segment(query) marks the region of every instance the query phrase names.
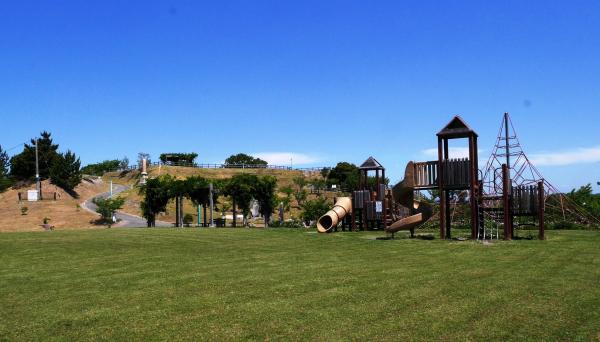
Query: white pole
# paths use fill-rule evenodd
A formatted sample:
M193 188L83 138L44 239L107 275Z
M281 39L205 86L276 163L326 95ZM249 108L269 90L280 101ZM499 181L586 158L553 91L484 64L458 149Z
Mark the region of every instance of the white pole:
M113 195L113 182L111 179L110 184L110 196L108 197L112 197Z
M35 174L36 181L36 185L38 194L38 198L40 198L41 186L40 182L39 167L38 150L39 138L37 138L35 144L35 154L36 172L36 176Z

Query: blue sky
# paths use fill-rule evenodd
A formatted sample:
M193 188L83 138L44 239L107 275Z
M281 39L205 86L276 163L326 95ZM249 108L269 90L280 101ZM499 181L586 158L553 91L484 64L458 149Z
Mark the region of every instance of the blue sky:
M538 1L449 1L444 3L423 1L164 1L17 1L3 3L0 12L0 111L3 126L0 143L5 150L49 129L62 148L71 148L86 163L127 156L132 160L142 150L156 158L162 152L198 152L200 162L219 162L235 152L258 154L276 163L286 163L291 152L295 166L328 166L342 160L359 163L372 154L387 168L392 181L400 180L406 161L432 159L426 151L436 146L435 133L458 113L479 133L482 160L491 152L503 112L510 111L523 147L537 162L543 174L562 190L600 180L600 24L600 3L593 1L546 2Z

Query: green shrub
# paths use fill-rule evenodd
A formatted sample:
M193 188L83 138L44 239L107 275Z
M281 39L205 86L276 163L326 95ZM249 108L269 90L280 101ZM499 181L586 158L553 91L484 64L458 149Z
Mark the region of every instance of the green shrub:
M97 207L96 212L101 215L101 220L100 218L101 223L105 223L109 225L113 223L112 218L113 214L118 210L121 209L126 199L119 197L115 198L110 198L102 199L104 198L99 198L92 200Z
M585 227L579 224L572 222L566 221L562 220L564 221L559 221L552 224L550 225L551 229L560 230L573 230L584 229Z
M120 160L115 159L113 160L107 160L97 163L87 165L81 169L82 173L87 175L100 176L107 172L115 171L122 167Z
M270 228L304 228L303 222L297 219L293 218L292 219L286 220L280 223L278 220L271 222L269 225Z
M183 223L187 226L189 226L193 221L193 215L192 215L188 213L184 215L183 219Z
M28 211L28 207L24 206L20 208L21 212L21 215L27 215Z

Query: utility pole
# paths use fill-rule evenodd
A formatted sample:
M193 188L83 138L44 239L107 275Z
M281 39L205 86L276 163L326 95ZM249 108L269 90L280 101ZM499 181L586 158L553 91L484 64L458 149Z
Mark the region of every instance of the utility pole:
M214 207L213 196L213 184L211 183L209 184L210 196L209 200L210 202L210 227L214 227L213 214Z
M38 198L41 198L41 187L39 171L39 165L38 150L39 138L37 138L35 144L35 156L36 172L36 176L35 174L36 180L36 187L38 194Z

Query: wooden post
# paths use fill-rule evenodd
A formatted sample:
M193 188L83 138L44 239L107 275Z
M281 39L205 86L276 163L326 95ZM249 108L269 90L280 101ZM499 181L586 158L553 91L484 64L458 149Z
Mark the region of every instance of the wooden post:
M180 198L181 197L177 196L175 198L175 220L176 218L175 225L176 227L180 227Z
M383 168L381 178L381 184L385 185L384 186L383 189L384 190L382 195L381 193L382 203L382 211L383 229L386 230L387 228L387 218L389 211L388 211L391 206L391 201L387 198L386 194L385 179L385 171ZM379 186L380 190L383 187Z
M445 219L446 221L445 212L445 206L446 206L444 193L444 178L443 161L442 138L438 136L438 186L440 201L440 238L445 240Z
M512 211L510 197L511 186L510 185L510 180L508 177L508 168L506 164L502 164L503 189L503 201L504 235L504 240L511 240L512 238L511 224L512 218Z
M350 215L352 221L351 222L351 227L352 231L356 231L357 230L356 223L356 209L355 205L356 197L356 191L353 191L352 194L352 211Z
M236 225L237 219L237 214L235 196L232 196L232 201L233 219L232 225L235 229Z
M478 174L476 158L477 158L476 143L474 135L469 136L469 155L470 159L469 166L470 194L471 220L471 239L476 239L477 235L478 222L477 207L477 189L478 185L477 182Z
M445 196L444 195L445 201L445 239L451 239L451 228L452 220L450 210L451 212L450 201L450 192L448 189L448 182L451 176L450 172L449 146L449 142L447 138L444 138L443 142L444 156L443 164L444 164L449 168L446 170L444 170L444 182L443 187L445 188L444 192Z
M539 181L538 184L538 209L539 231L539 239L544 241L545 237L545 225L544 227L545 221L545 216L544 218L545 210L545 200L544 185L543 181Z

